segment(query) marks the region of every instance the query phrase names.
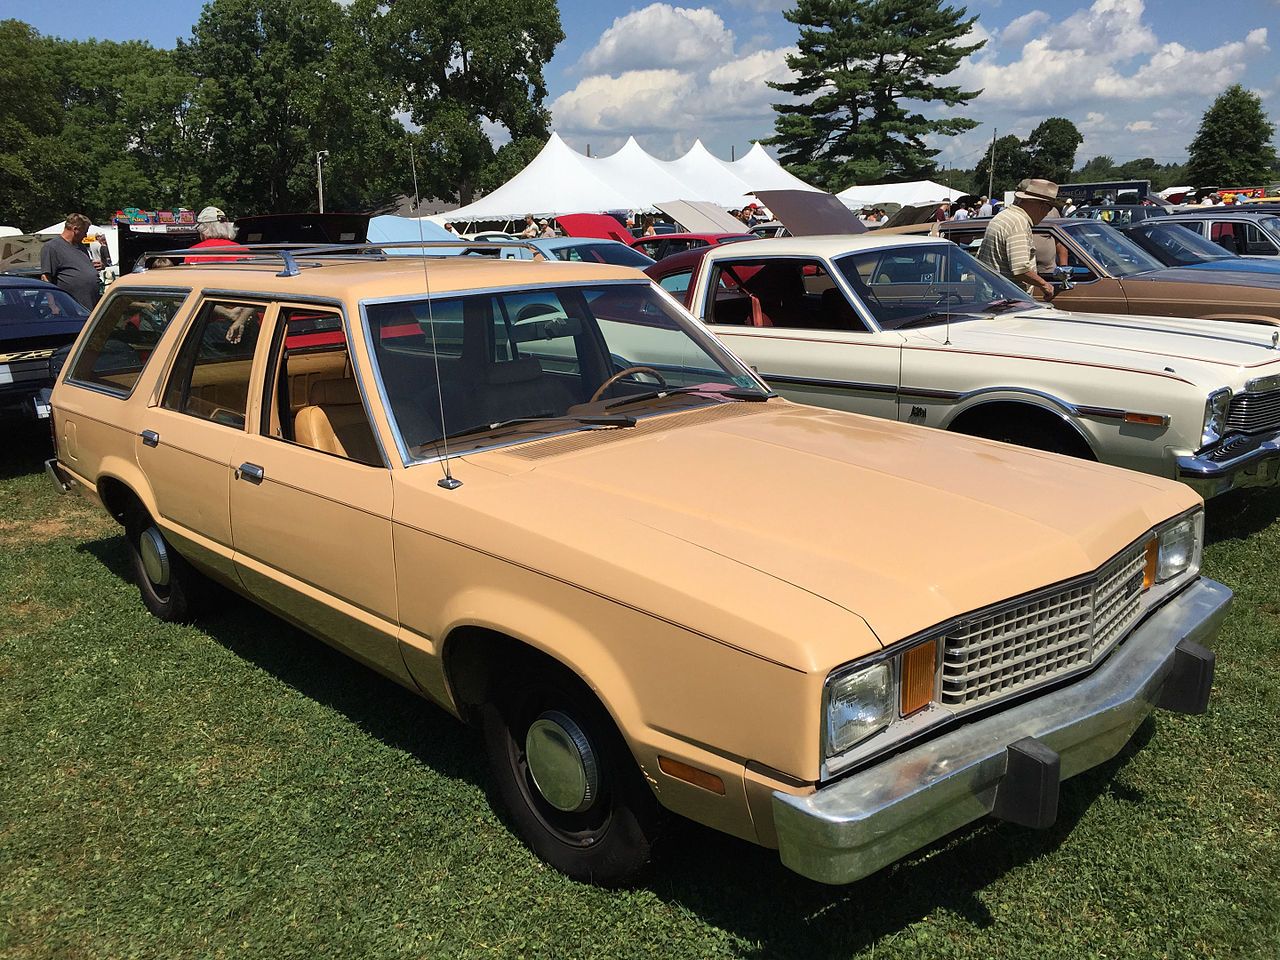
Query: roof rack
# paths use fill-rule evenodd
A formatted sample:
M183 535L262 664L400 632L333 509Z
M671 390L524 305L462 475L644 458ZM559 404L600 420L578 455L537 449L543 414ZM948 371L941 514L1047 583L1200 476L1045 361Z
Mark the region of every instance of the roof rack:
M302 266L317 267L337 259L391 259L386 251L395 249L416 250L432 249L472 252L518 248L530 250L534 260L546 261L546 255L529 241L460 241L401 241L384 243L332 244L285 243L275 244L242 244L195 249L191 248L145 252L138 259L132 272L145 272L150 269L166 269L178 266L219 267L241 267L249 265L280 262L284 268L276 276L291 277L300 275ZM174 262L158 266L155 262L162 259ZM441 252L437 257L457 256Z

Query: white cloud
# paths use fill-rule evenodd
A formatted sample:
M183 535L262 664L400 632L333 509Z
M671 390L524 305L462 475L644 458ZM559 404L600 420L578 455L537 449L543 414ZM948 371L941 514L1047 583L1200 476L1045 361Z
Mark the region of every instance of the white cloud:
M648 150L673 156L688 148L696 138L738 141L771 133L774 119L772 104L785 96L766 85L790 78L785 59L796 47L761 48L758 39L741 50L734 34L711 8L681 8L655 3L616 19L577 65L589 74L550 104L555 130L580 149L590 142L593 153L602 154L624 143L627 135L641 135Z
M1151 121L1143 120L1131 122L1125 125L1125 130L1131 132L1150 132L1156 129L1155 125Z
M584 54L578 65L586 74L619 73L628 71L668 67L695 67L708 61L719 62L733 53L734 36L717 13L708 7L682 8L663 3L655 3L615 19L612 25L604 31L596 45Z
M1019 46L1032 36L1033 32L1039 27L1050 20L1050 16L1047 12L1040 10L1034 10L1016 18L999 31L999 43L1004 46L1012 47Z

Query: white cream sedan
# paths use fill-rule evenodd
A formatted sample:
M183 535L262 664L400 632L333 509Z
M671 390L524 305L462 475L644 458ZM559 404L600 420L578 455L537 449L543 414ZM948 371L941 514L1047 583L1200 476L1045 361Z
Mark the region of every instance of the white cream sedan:
M1206 498L1240 486L1275 484L1280 476L1280 351L1273 328L1247 324L1068 312L1040 304L948 240L914 236L834 236L778 239L698 250L665 259L646 271L782 394L798 401L955 431L1096 460L1190 483Z

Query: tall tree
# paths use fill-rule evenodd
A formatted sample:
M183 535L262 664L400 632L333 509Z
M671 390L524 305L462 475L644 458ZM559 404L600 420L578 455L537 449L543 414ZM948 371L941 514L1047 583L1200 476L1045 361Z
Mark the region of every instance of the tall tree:
M0 21L0 61L6 65L0 72L0 224L17 226L28 231L42 228L69 211L74 201L77 168L75 152L60 138L64 115L60 92L56 43L41 36L27 24L16 20Z
M490 0L482 4L469 0L396 0L388 4L373 0L355 0L351 14L369 34L389 79L394 83L411 122L419 128L417 139L421 193L469 203L476 190L495 186L502 174L542 147L548 135L550 115L544 104L547 92L543 69L564 37L556 0ZM489 132L504 129L511 139L497 151Z
M1204 114L1197 134L1189 148L1188 175L1195 185L1247 186L1259 184L1268 179L1278 158L1273 141L1275 127L1263 109L1260 97L1247 91L1240 84L1233 84L1220 95Z
M1027 176L1043 178L1058 183L1067 182L1074 167L1075 155L1084 138L1070 120L1059 117L1050 117L1034 128L1024 144Z
M326 209L365 209L391 200L404 179L395 159L404 129L392 118L393 105L379 90L379 71L353 31L349 12L331 0L211 0L204 8L189 43L178 43L179 61L195 79L191 124L201 146L205 195L198 203L215 202L230 207L233 214L313 210L317 204L316 153L329 150L325 183Z
M1024 143L1018 136L1010 134L996 139L993 150L989 148L976 165L973 175L973 192L986 196L990 187L992 195L999 197L1006 191L1014 189L1017 183L1028 175L1029 161Z
M774 105L776 134L764 142L780 147L780 161L799 177L833 190L894 177L911 178L932 174L937 151L926 146L923 138L930 134L954 135L976 127L975 121L955 116L954 111L981 93L935 82L954 72L962 59L981 48L985 41L962 43L977 18L966 16L966 8L945 5L943 0L801 0L783 15L799 27L798 53L786 58L796 80L769 84L801 101ZM949 108L947 117L928 119L917 108L935 103Z

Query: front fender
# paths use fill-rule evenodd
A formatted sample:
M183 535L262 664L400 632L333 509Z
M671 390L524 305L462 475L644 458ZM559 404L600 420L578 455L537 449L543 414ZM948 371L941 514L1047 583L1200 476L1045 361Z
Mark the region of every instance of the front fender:
M1017 403L1044 411L1059 420L1081 438L1099 460L1103 460L1100 450L1104 440L1102 433L1081 412L1081 408L1050 393L1017 387L999 386L975 390L961 396L949 410L945 411L937 426L950 430L957 419L968 413L997 402Z

